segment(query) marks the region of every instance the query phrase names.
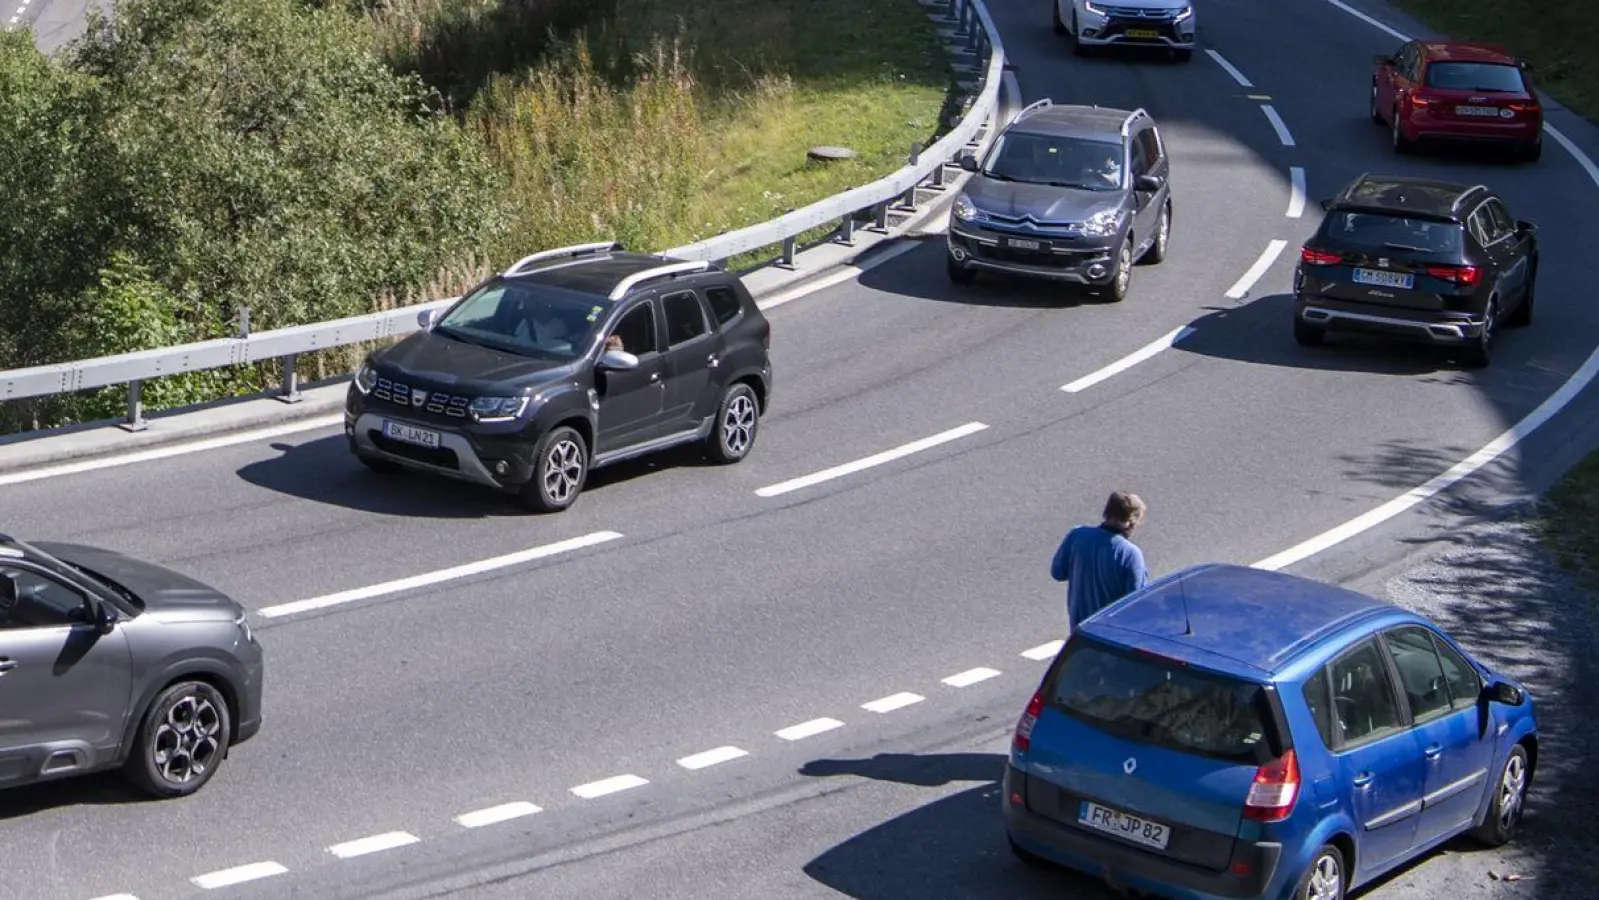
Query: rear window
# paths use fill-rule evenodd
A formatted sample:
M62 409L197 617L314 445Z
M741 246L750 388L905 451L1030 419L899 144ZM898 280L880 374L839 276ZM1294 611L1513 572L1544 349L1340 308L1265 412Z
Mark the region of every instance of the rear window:
M1525 88L1519 67L1503 64L1450 61L1433 63L1426 68L1425 86L1446 90L1508 92L1524 92Z
M1400 250L1452 256L1462 252L1461 225L1427 219L1375 213L1338 211L1328 215L1324 221L1323 235L1344 244L1381 249Z
M1078 638L1068 650L1054 680L1051 703L1055 708L1112 734L1185 752L1237 762L1263 762L1280 754L1280 743L1268 730L1271 718L1265 689L1260 685L1203 672L1153 656L1131 653Z

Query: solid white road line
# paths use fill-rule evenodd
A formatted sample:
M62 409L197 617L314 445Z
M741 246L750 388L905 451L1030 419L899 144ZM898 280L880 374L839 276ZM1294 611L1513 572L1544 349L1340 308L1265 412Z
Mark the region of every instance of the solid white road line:
M1151 358L1192 334L1195 329L1189 326L1182 326L1121 359L1061 387L1060 390L1069 393L1079 392Z
M959 688L966 687L1000 675L999 671L991 668L977 667L942 679L942 683L948 686Z
M1302 216L1306 200L1306 178L1305 171L1301 166L1290 167L1290 196L1286 216L1290 218L1298 218Z
M593 799L615 793L643 786L649 784L648 780L633 774L624 774L577 786L570 789L571 793L583 799Z
M1408 42L1410 37L1386 25L1372 17L1338 0L1325 0L1332 5L1382 31L1402 42Z
M215 889L287 873L288 869L277 862L267 861L254 863L197 876L190 879L191 883L203 889Z
M748 755L746 751L734 746L723 746L681 758L677 762L681 767L692 770L698 770L743 757Z
M777 307L827 288L847 282L876 267L884 264L919 247L919 243L910 241L877 253L860 266L851 266L788 291L782 292L757 302L757 307L763 311Z
M464 827L475 828L492 825L542 812L542 808L526 801L517 801L473 811L456 816L455 821Z
M1206 48L1205 52L1241 86L1245 88L1252 88L1255 86L1239 70L1214 49Z
M140 900L136 895L124 894L107 895L95 898L92 900Z
M1256 261L1225 294L1230 299L1242 299L1260 278L1269 270L1286 246L1286 240L1274 239L1267 246Z
M980 422L973 422L868 457L756 490L755 495L762 497L772 497L798 490L880 465L983 431L990 426Z
M774 732L775 736L788 741L796 741L842 727L844 723L838 720L824 717L797 724Z
M1287 147L1295 147L1295 142L1285 123L1271 104L1262 104L1261 109L1272 126L1282 144Z
M420 839L409 833L401 831L395 831L333 845L327 848L328 852L341 859L347 859L418 843Z
M923 696L907 692L902 692L862 704L862 708L872 712L881 713L886 713L909 706L924 700Z
M419 575L337 593L264 608L255 613L266 618L277 618L303 612L325 608L472 576L593 546L622 538L622 534L610 531L601 531L547 545Z
M1022 652L1022 656L1035 661L1048 661L1058 655L1065 641L1057 639Z
M179 456L274 438L299 432L340 425L344 418L341 414L312 418L271 427L239 432L195 442L172 445L120 456L66 463L17 473L0 474L0 486L16 484Z

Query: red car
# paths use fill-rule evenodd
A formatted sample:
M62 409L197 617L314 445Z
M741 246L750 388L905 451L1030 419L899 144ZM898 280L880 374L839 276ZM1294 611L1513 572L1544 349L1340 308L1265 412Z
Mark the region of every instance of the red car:
M1526 64L1497 45L1472 42L1410 40L1394 54L1374 57L1370 112L1373 122L1390 127L1396 152L1410 152L1419 141L1436 139L1506 143L1514 145L1522 160L1535 161L1541 156L1543 113Z

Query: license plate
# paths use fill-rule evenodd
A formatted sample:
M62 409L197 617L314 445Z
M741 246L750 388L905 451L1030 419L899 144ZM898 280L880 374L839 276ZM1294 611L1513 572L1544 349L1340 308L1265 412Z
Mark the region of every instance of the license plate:
M1152 29L1146 29L1130 28L1125 32L1128 37L1136 39L1157 39L1159 36L1159 31Z
M1497 117L1500 115L1498 107L1476 106L1457 106L1455 110L1457 114L1462 116L1483 117Z
M1414 275L1407 273L1388 272L1357 268L1353 277L1355 282L1368 285L1404 289L1409 289L1413 287Z
M1096 830L1123 838L1145 846L1163 850L1167 847L1170 837L1169 827L1164 824L1084 801L1080 811L1079 822Z
M441 441L441 435L437 432L397 422L385 420L383 424L383 433L386 437L406 443L431 449L438 449Z
M1007 240L1008 246L1015 249L1032 250L1037 250L1041 248L1041 242L1037 240L1011 238Z

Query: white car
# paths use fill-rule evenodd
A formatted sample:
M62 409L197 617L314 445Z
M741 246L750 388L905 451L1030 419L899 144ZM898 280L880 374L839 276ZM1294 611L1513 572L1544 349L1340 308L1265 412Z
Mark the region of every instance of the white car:
M1071 35L1076 55L1085 56L1094 48L1109 46L1132 46L1163 47L1169 49L1179 61L1189 61L1197 44L1195 34L1196 17L1192 0L1119 0L1113 3L1106 0L1051 0L1055 33Z

